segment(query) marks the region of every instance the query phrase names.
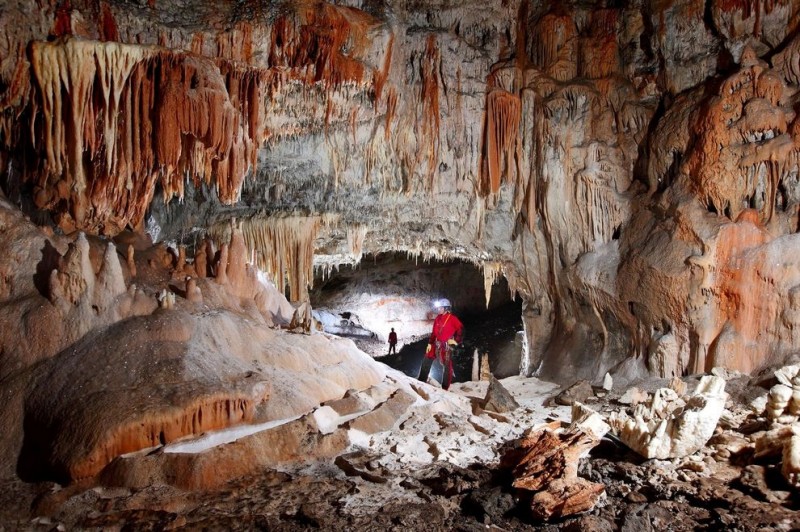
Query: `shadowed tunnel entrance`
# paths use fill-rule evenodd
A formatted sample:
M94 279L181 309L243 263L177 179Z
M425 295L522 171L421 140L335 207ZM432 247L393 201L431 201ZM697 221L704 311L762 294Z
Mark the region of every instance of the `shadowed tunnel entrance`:
M400 254L388 253L365 257L359 266L345 267L315 279L315 288L310 293L315 316L325 331L353 339L360 348L382 362L412 377L418 375L436 312L432 303L441 297L452 301L453 311L464 324L463 344L454 357L455 383L471 380L475 353L480 357L487 352L491 372L499 378L518 374L522 348L521 301L511 299L506 281L502 278L492 286L489 304L487 309L484 274L479 268L467 262L413 261ZM388 356L388 334L393 327L398 335L397 353ZM440 380L442 369L439 364L433 364L430 377Z

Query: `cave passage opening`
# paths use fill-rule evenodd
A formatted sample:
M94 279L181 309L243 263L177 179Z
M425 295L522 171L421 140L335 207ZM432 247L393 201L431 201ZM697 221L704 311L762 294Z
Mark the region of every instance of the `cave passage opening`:
M441 298L448 298L453 306L453 312L464 324L463 343L454 357L454 383L472 380L474 357L480 359L487 355L491 373L498 378L518 375L523 348L522 301L511 294L506 280L501 276L491 285L489 305L486 301L486 282L481 268L467 261L415 260L398 251L364 256L359 265L346 265L331 271L315 270L314 288L309 292L314 317L324 331L353 339L359 348L378 360L416 379L418 375L436 312L433 302ZM388 354L388 336L392 328L399 335L396 353ZM435 363L429 376L441 382L442 367Z

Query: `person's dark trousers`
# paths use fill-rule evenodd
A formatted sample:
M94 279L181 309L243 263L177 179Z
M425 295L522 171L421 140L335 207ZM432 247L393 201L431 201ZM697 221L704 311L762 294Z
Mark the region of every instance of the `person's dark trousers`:
M388 355L391 355L392 353L396 354L396 344L390 344Z
M444 344L444 355L442 379L442 387L444 390L448 390L451 384L454 375L454 371L452 359L453 351L448 344Z
M428 378L434 359L423 356L422 366L421 366L419 375L417 379L423 382L427 382Z

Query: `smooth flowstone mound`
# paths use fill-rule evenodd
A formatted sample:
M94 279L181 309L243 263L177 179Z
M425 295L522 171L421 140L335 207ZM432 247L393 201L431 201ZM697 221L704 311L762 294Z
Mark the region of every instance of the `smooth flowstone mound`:
M18 469L23 476L77 479L95 475L117 456L175 441L180 438L239 424L262 422L304 413L324 401L340 397L349 389L364 389L383 379L384 371L347 341L336 341L324 336L292 335L291 344L282 337L289 334L271 329L252 317L224 310L207 311L197 315L180 310L161 310L150 316L130 319L91 334L38 369L33 379L34 386L25 403L25 436Z

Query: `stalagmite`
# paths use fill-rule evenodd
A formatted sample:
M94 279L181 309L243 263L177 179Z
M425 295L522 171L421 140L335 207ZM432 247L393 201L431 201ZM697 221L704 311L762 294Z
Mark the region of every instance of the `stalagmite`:
M115 298L126 292L126 287L116 247L110 241L106 246L102 265L97 277L94 290L93 303L101 312L107 310L110 306Z
M489 381L492 377L492 375L489 362L489 358L488 353L485 352L481 357L480 368L480 381Z
M163 289L157 296L158 303L160 308L167 310L174 308L176 300L175 298L175 294L167 289Z
M50 301L58 304L77 305L85 294L94 294L95 275L91 265L89 254L89 244L84 234L80 233L75 241L70 246L64 257L59 260L59 269L51 271L49 291Z
M228 284L227 274L229 249L227 243L223 243L220 248L219 258L216 262L215 267L216 276L215 277L216 282L220 284Z
M194 259L194 264L195 272L198 278L203 278L207 277L207 270L208 260L206 252L206 247L205 242L202 242L196 251Z
M202 303L203 299L202 292L195 279L191 277L187 277L185 291L186 295L186 299L191 302Z
M137 273L136 264L135 265L134 255L135 251L133 245L129 244L127 248L126 259L127 266L131 277L132 278L136 277Z

